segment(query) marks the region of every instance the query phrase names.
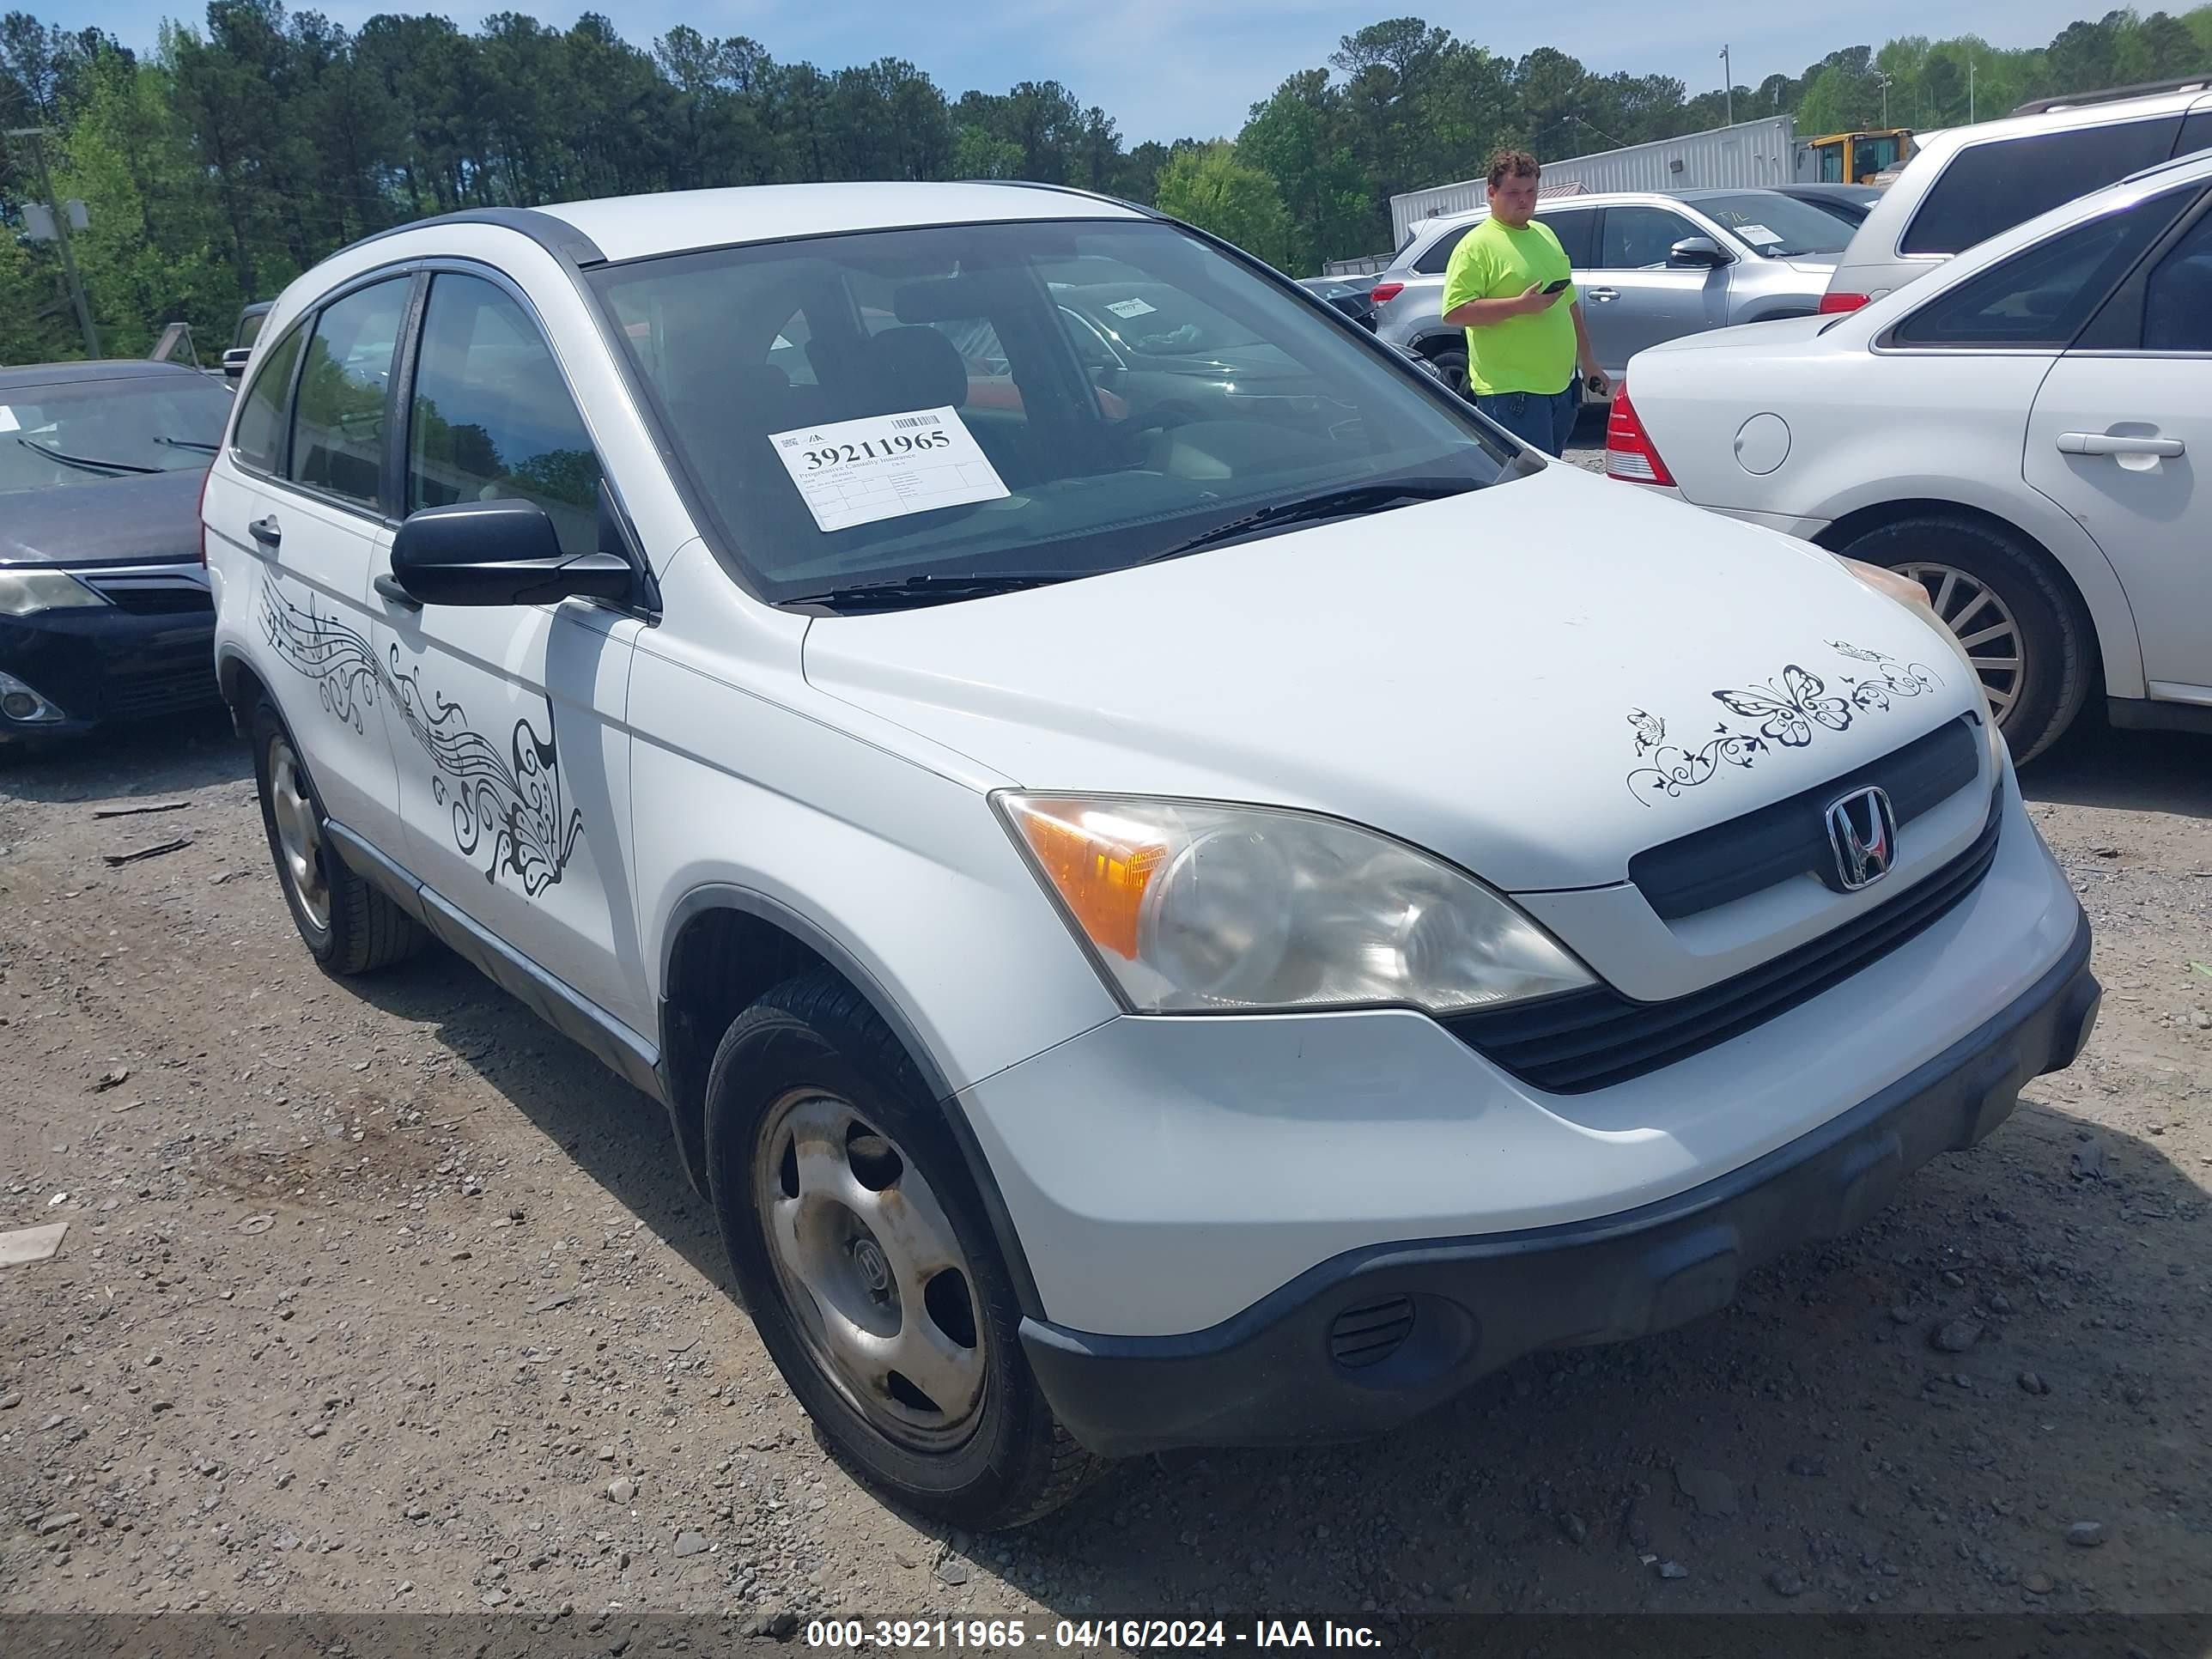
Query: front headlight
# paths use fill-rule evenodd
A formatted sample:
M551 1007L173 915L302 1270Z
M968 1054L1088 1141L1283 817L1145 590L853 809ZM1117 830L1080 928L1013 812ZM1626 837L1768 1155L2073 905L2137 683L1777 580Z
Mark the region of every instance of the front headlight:
M21 617L44 611L108 604L108 600L65 572L55 570L15 571L0 568L0 616Z
M1302 812L1203 802L1000 793L993 799L1094 960L1131 1007L1146 1012L1294 1010L1399 1003L1443 1013L1587 987L1593 978L1561 945L1493 891L1443 862L1371 830Z

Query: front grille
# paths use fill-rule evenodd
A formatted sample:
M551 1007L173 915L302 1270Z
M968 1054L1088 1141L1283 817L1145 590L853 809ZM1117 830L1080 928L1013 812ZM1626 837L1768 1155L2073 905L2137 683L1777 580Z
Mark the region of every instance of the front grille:
M1337 1364L1347 1369L1362 1369L1382 1363L1400 1349L1413 1331L1415 1315L1412 1301L1401 1296L1347 1310L1332 1322L1328 1340L1331 1356Z
M195 567L150 567L81 572L82 580L119 609L133 614L158 615L205 613L214 610L211 591Z
M194 709L219 702L220 693L211 658L195 656L188 662L152 672L111 680L102 688L101 714L107 719L137 719Z
M2002 817L2002 784L1993 794L1987 822L1974 842L1958 856L1893 898L1790 952L1700 992L1656 1004L1633 1001L1609 987L1597 987L1529 1004L1451 1016L1443 1022L1454 1034L1517 1078L1551 1093L1584 1093L1646 1074L1721 1043L1800 1005L1869 966L1933 923L1974 889L1995 859Z
M1629 876L1657 915L1671 921L1770 888L1808 871L1841 891L1825 816L1828 805L1844 794L1872 786L1886 790L1899 826L1971 785L1979 772L1979 728L1972 716L1964 716L1863 767L1748 813L1638 853L1629 860Z

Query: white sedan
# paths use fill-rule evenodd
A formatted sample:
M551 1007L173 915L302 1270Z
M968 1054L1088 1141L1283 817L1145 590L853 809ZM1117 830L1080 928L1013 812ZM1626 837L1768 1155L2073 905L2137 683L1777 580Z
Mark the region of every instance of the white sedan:
M2212 155L2202 155L2137 174L1978 245L1926 278L1856 312L1690 336L1636 356L1608 427L1608 474L1917 578L1976 663L2016 758L2026 761L2059 736L2100 678L2114 725L2212 731L2212 490L2197 470L2212 465Z

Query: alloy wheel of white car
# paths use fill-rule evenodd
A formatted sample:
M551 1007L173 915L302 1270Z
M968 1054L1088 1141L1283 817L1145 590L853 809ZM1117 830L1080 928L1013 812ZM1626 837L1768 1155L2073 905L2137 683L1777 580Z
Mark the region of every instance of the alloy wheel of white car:
M1974 663L1994 715L2001 723L2017 701L2024 681L2025 643L2019 620L1996 590L1969 572L1940 562L1917 560L1893 567L1897 573L1921 583L1929 593L1931 607L1954 635Z
M323 842L316 808L306 786L300 762L288 738L277 737L270 747L270 803L280 852L280 869L290 893L315 928L326 931L330 924L330 894L323 860Z
M983 1333L974 1299L974 1275L949 1219L925 1177L898 1146L848 1102L818 1091L796 1090L775 1102L763 1120L754 1166L760 1188L756 1202L778 1279L813 1363L858 1411L888 1437L921 1453L944 1451L972 1433L983 1400L987 1371Z

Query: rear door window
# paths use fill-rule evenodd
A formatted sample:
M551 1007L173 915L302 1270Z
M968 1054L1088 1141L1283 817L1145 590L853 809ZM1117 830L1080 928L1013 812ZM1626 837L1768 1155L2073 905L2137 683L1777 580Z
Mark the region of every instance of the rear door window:
M2184 121L2172 154L2177 157L2189 155L2212 148L2212 103L2197 106Z
M356 291L328 305L319 313L303 366L295 409L289 476L295 483L369 507L380 498L386 408L393 355L413 279L401 276Z
M1934 299L1895 327L1891 337L1899 346L2058 349L2068 345L2147 249L2172 223L2191 191L2154 198L2075 227L2010 257Z
M1571 268L1586 268L1591 264L1591 240L1598 212L1588 208L1539 212L1536 221L1550 228L1559 240Z
M294 374L305 331L296 325L263 359L253 379L243 395L233 436L233 453L240 463L257 471L272 473L281 471L287 409Z
M2200 219L2151 270L2145 288L2142 349L2150 351L2212 355L2212 214Z
M1967 147L1956 154L1924 198L1899 245L1902 254L1953 254L2082 195L2167 159L2179 134L2179 112L2146 119L2034 134Z

